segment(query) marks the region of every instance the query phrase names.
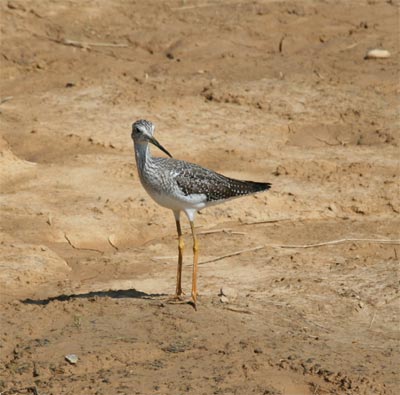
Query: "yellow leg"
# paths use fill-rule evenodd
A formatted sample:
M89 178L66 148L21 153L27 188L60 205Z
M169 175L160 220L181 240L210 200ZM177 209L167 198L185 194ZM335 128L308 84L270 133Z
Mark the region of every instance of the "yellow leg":
M179 220L176 220L176 224L178 235L178 261L177 274L176 295L174 295L178 298L182 295L184 294L182 290L181 284L182 272L183 259L184 241Z
M193 302L195 308L196 310L197 292L197 278L198 264L198 260L199 248L198 241L195 234L194 223L193 221L190 221L191 231L192 231L193 243L193 263L192 284L192 290L191 294Z

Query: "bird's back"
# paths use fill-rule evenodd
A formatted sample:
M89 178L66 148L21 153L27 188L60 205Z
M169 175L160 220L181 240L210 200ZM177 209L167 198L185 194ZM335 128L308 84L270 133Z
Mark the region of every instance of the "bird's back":
M239 180L233 179L193 163L169 158L152 158L155 166L162 170L166 179L169 179L182 194L186 196L195 195L205 195L207 202L216 202L220 200L225 200L268 190L272 185L269 183L258 182Z

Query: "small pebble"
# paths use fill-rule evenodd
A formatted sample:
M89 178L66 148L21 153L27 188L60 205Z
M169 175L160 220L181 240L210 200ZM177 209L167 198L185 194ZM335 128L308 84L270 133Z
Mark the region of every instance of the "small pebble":
M346 259L343 257L338 257L340 256L336 257L334 262L336 263L334 264L340 265L344 265L346 263Z
M76 364L78 361L78 356L74 354L69 354L65 356L65 358L68 362L72 364Z
M339 211L337 205L334 203L332 203L328 205L328 209L333 212L336 213Z
M229 303L229 299L225 296L223 294L220 298L220 302L223 303Z
M220 290L220 295L228 298L232 298L233 299L237 297L237 291L233 288L223 286Z
M372 50L368 50L365 56L365 59L378 59L389 58L391 55L389 51L382 49L370 49Z

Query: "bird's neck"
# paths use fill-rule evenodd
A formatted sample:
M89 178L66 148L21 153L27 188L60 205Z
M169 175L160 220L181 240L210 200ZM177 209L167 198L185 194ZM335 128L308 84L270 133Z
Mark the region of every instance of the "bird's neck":
M145 168L144 167L147 162L151 161L152 158L149 145L148 143L134 143L134 147L137 166L141 169Z

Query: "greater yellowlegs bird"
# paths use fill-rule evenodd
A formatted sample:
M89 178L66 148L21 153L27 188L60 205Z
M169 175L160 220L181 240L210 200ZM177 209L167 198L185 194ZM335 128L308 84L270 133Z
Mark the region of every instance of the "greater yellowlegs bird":
M151 122L144 120L139 120L132 124L132 137L134 144L136 162L140 180L147 193L160 205L173 211L175 218L178 237L178 262L175 298L181 301L183 293L181 283L184 242L180 222L180 216L181 210L185 213L190 223L193 241L193 255L192 288L191 295L193 304L196 309L198 259L199 249L194 226L194 222L197 211L206 207L220 203L233 198L268 190L272 184L259 182L237 180L229 178L195 164L180 160L173 159L171 154L153 137L155 127ZM149 143L153 144L170 157L168 158L152 157L149 147Z

